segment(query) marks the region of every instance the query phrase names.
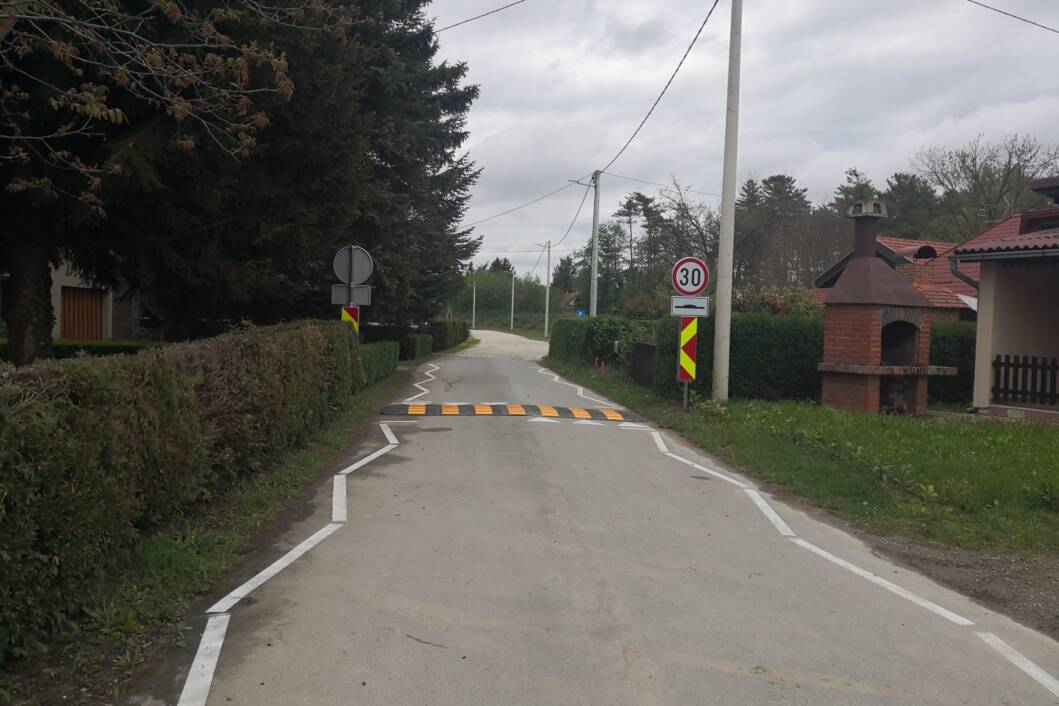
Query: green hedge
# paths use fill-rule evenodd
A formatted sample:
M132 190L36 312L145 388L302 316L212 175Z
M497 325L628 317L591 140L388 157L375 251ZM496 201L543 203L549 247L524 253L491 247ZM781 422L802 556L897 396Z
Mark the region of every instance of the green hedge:
M335 410L347 408L365 380L356 339L346 323L326 322L259 328L127 356L46 362L17 369L0 377L0 659L28 653L79 615L98 592L103 576L121 567L140 534L222 491L238 476L253 473L273 462L277 454L300 446L332 418ZM371 375L379 375L379 354L372 352Z
M818 400L821 390L820 376L816 369L823 358L823 319L793 315L753 314L733 314L732 325L730 383L730 395L735 398L774 400L785 399ZM663 394L677 397L681 388L677 380L677 361L679 318L667 318L656 327L656 389ZM712 377L714 321L713 317L700 319L696 382L692 387L707 398L712 392Z
M63 359L75 357L82 355L95 356L102 356L122 354L128 355L137 353L143 350L159 347L165 344L155 341L117 340L90 340L86 341L68 340L57 340L52 343L50 358ZM7 360L7 340L0 338L0 360Z
M404 337L402 348L402 359L407 360L414 360L429 354L433 351L433 336L429 334L411 333Z
M932 326L931 363L935 365L958 367L958 371L955 377L933 377L929 379L928 388L931 398L942 402L957 403L971 403L973 394L976 341L976 324L972 322L946 321L935 321Z
M440 351L446 350L462 343L468 339L470 332L470 328L468 322L464 320L439 320L431 322L428 328L429 333L433 336L433 351Z
M632 320L615 317L596 317L589 319L562 319L555 322L550 337L549 356L563 360L592 360L599 359L610 363L619 362L627 362L636 341L653 341L656 322ZM619 350L615 354L614 341L619 341Z
M360 354L365 377L365 383L369 385L392 374L396 369L400 355L400 347L397 341L384 341L379 343L364 344L360 346Z

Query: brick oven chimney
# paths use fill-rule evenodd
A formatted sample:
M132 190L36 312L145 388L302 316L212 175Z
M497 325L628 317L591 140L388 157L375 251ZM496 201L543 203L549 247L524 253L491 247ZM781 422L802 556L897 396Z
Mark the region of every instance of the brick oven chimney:
M854 253L841 276L826 299L825 304L866 304L907 307L931 307L930 302L905 279L900 276L876 255L876 237L879 220L888 217L885 205L878 200L855 202L849 209L848 216L854 220Z

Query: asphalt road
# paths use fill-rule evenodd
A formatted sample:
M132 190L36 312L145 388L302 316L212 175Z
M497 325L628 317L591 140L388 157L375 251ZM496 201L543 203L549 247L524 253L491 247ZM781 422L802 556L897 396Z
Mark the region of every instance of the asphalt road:
M1059 644L875 555L856 538L764 495L752 497L753 484L671 435L633 426L513 417L387 418L366 439L356 458L392 447L348 475L344 514L332 500L333 484L319 488L316 513L293 525L274 553L231 582L233 587L326 526L332 533L233 605L220 605L210 629L228 623L222 644L204 640L184 704L202 696L203 671L214 647L220 654L208 691L209 705L481 705L903 704L1059 704L1059 684L1047 680L1059 672ZM608 407L592 392L561 384L530 360L541 344L492 333L465 355L443 357L424 367L404 396L420 401Z

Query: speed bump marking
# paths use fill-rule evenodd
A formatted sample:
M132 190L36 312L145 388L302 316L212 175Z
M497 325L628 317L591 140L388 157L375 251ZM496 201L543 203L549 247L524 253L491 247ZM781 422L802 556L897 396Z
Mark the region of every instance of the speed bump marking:
M504 417L538 417L618 422L643 421L641 417L622 410L607 408L586 408L545 405L493 404L482 403L470 404L395 404L384 407L380 412L385 415L396 416L469 416Z

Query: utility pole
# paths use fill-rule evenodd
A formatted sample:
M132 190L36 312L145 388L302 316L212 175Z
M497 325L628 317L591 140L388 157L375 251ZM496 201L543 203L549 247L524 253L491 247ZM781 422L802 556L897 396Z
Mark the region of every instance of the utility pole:
M477 284L475 279L472 284L472 317L471 328L472 330L476 328L476 288Z
M547 254L546 258L545 297L544 328L544 335L548 338L549 326L550 294L551 284L550 250L551 240L546 242L546 248Z
M512 272L511 295L510 322L510 330L513 331L514 327L514 317L515 295L515 283L516 275L514 269Z
M598 238L600 195L600 182L601 172L597 170L593 172L594 204L592 228L592 241L590 293L590 304L589 315L594 318L597 314L598 276Z
M712 399L721 402L727 401L729 396L729 381L734 253L735 199L736 189L739 116L741 44L742 26L742 0L732 0L731 30L724 160L719 248L717 266L718 273L712 389Z

